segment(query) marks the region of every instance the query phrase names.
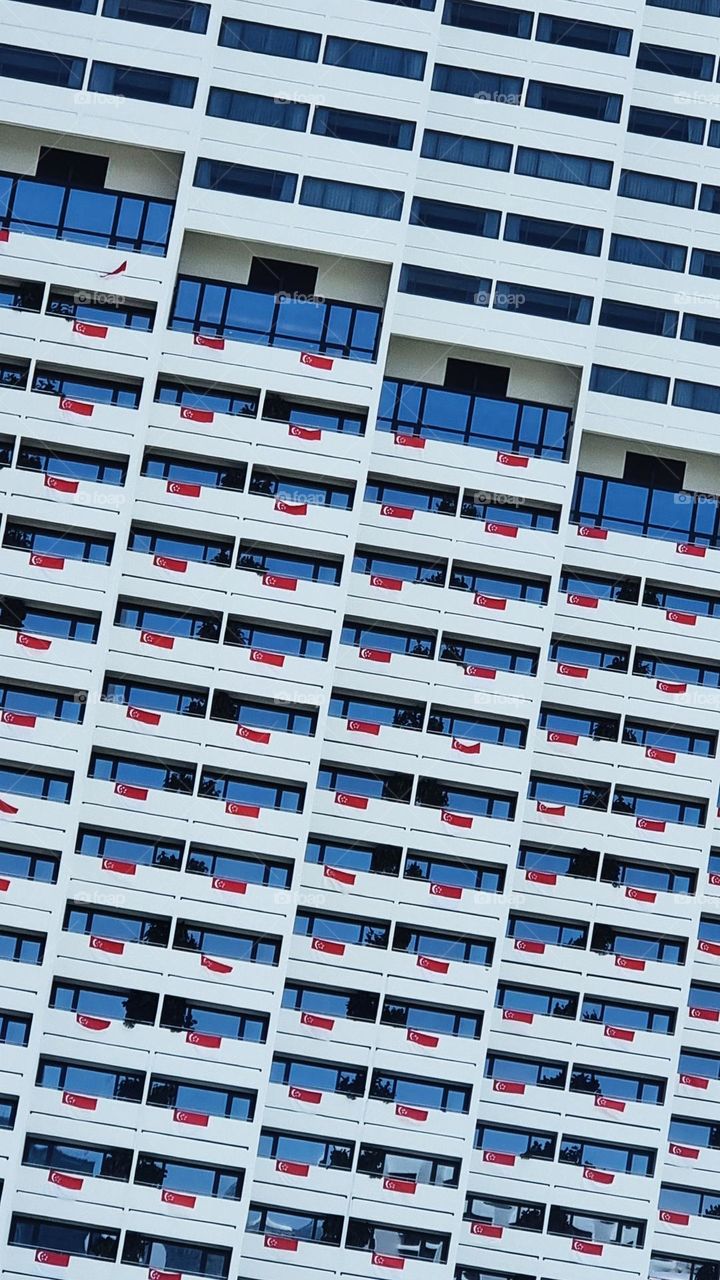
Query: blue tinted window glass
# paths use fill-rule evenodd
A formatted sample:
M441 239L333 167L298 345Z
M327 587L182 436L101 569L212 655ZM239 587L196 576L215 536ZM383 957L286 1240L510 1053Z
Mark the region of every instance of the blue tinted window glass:
M515 172L528 176L604 189L608 189L612 180L613 164L607 161L591 159L576 155L540 150L519 146L517 153Z
M206 110L208 116L276 128L298 131L306 129L310 108L308 104L257 94L215 87L211 87Z
M271 56L314 62L318 60L321 42L321 35L315 33L236 19L222 18L219 45L243 51Z

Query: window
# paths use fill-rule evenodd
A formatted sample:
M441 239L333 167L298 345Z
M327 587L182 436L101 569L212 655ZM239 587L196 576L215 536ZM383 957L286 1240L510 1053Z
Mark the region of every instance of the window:
M695 203L697 185L693 182L634 171L622 170L620 178L618 194L629 198L666 204L678 207L693 208Z
M720 321L716 318L698 314L686 313L683 318L680 337L684 340L716 346L720 346Z
M192 794L196 772L196 766L179 763L170 764L140 757L126 758L118 754L102 751L93 751L90 761L88 776L95 779L111 782L115 784L135 785L150 789L158 789L185 794Z
M395 924L392 946L393 951L418 956L419 962L423 958L434 958L448 963L472 964L487 968L491 965L495 946L491 939L476 937L471 940L459 935L443 933L433 930L401 924Z
M622 104L621 95L583 88L530 80L525 101L527 107L582 117L588 119L615 123L619 121ZM570 26L583 26L572 19Z
M433 514L455 515L457 512L458 490L427 486L412 485L397 479L386 479L371 474L368 478L364 496L365 502L375 503L383 507L390 505Z
M403 195L401 191L383 189L351 183L308 177L303 180L299 201L300 204L346 213L397 221L401 219L403 204Z
M226 1039L261 1044L266 1043L269 1020L268 1015L253 1013L235 1009L229 1010L213 1005L202 1004L198 1001L167 994L164 998L158 1026L174 1032L185 1031Z
M537 672L538 652L534 650L513 649L499 645L488 644L443 632L439 660L463 666L468 677L486 678L486 672L511 671L519 675L534 676Z
M695 275L713 279L720 279L720 254L711 250L693 249L691 253L689 273Z
M259 1158L300 1162L319 1168L349 1171L351 1167L355 1148L355 1143L286 1133L264 1128L260 1134L257 1153Z
M659 375L652 375L635 371L594 364L591 369L589 389L600 393L666 404L668 400L670 387L670 379Z
M38 393L128 409L138 409L142 383L129 381L123 382L86 376L78 371L63 372L37 363L31 390Z
M304 807L305 785L284 784L271 779L256 779L243 775L224 774L209 768L204 768L201 773L198 793L199 797L217 800L224 800L226 804L282 810L295 813L302 812Z
M22 441L20 445L16 465L18 469L42 472L47 476L55 476L70 480L85 480L100 484L112 485L122 487L125 483L127 472L127 459L115 457L102 458L89 453L72 452Z
M405 1178L417 1184L450 1187L458 1187L461 1161L425 1155L420 1153L389 1149L371 1144L361 1143L358 1155L357 1172L376 1178L389 1176L401 1179Z
M211 280L180 276L177 282L169 324L169 328L190 333L202 333L260 345L279 346L298 351L314 351L341 358L371 361L375 359L382 313L379 308L328 299L317 301ZM273 395L267 398L263 412L272 418L274 409L280 412L279 420L295 425L338 430L337 415L319 405L319 419L310 403L304 412L302 406ZM358 414L342 415L357 421ZM353 428L350 434L363 434Z
M329 633L290 628L243 618L229 616L223 644L252 649L250 656L251 661L263 663L268 654L295 657L302 659L326 661L329 653L330 637ZM268 665L282 666L284 662L272 661Z
M59 866L61 856L59 852L46 850L37 851L15 846L0 844L0 877L33 881L48 884L56 884Z
M385 996L380 1020L381 1024L406 1029L406 1039L411 1043L416 1043L415 1036L431 1033L447 1035L470 1039L480 1039L482 1027L482 1014L465 1010L452 1010L444 1006L436 1006Z
M195 485L223 490L242 491L245 485L246 465L230 462L221 462L205 457L201 458L188 455L166 453L148 449L144 454L141 467L141 474L153 478L166 480L169 493L173 491L171 486L175 483Z
M141 1101L145 1082L145 1073L88 1064L81 1064L56 1058L42 1056L40 1060L35 1081L36 1086L92 1098L105 1098L136 1103Z
M520 1158L554 1160L557 1135L551 1132L536 1131L488 1123L480 1121L476 1127L474 1139L474 1149L490 1153L501 1153Z
M119 19L126 21L200 34L204 34L207 29L210 6L193 0L149 0L109 0L104 0L102 12L103 17Z
M623 1028L633 1032L637 1030L647 1031L657 1034L672 1035L676 1024L676 1012L672 1009L651 1006L619 1000L604 1000L599 997L586 997L583 1001L580 1017L582 1021L598 1024L611 1028Z
M244 1176L243 1171L163 1157L140 1152L138 1156L134 1179L135 1184L187 1194L203 1196L232 1201L241 1199Z
M436 63L434 68L431 87L435 91L507 105L520 105L524 82L522 78L486 71Z
M88 1016L122 1022L127 1028L133 1028L137 1025L149 1026L154 1024L159 998L155 993L138 990L123 990L106 987L84 985L78 982L55 979L52 985L49 1003L50 1008L75 1014L77 1019Z
M612 179L613 167L612 162L564 153L547 151L518 146L514 171L521 175L602 189L609 189Z
M720 596L713 593L707 594L654 582L648 580L645 587L642 604L649 607L686 611L692 615L714 618L720 615Z
M329 764L321 763L316 784L319 789L333 791L340 794L360 797L386 800L406 804L410 803L413 779L412 775L392 772L364 772L358 769L337 767Z
M323 1245L340 1246L344 1220L340 1215L295 1211L282 1208L276 1208L250 1203L247 1220L245 1228L247 1232L298 1241L303 1241Z
M182 843L158 837L116 832L85 826L80 826L75 851L78 855L97 858L109 864L107 869L112 869L112 863L120 864L120 867L153 866L164 869L179 871L182 861L183 847Z
M81 723L84 717L86 695L85 691L73 690L51 690L38 685L21 685L3 681L0 677L0 709L8 720L14 712L27 715L62 721L73 724Z
M79 1224L66 1221L61 1222L50 1219L39 1219L21 1214L14 1214L11 1221L8 1243L13 1246L54 1252L104 1261L116 1261L120 1237L120 1230L93 1227L83 1223Z
M402 266L398 288L399 292L472 305L488 306L491 292L491 279L483 277L476 277L423 266L406 264Z
M426 129L423 135L421 153L422 157L440 161L506 172L510 170L512 147L506 143L434 130ZM501 13L511 13L510 9L501 9Z
M484 1076L498 1083L512 1083L542 1087L564 1089L567 1073L567 1064L560 1062L502 1054L491 1051L487 1054L484 1071Z
M624 857L606 854L604 858L600 879L604 882L631 888L647 889L663 892L693 895L697 884L697 872L689 869L676 868L651 862L634 862Z
M246 1122L252 1121L255 1111L256 1093L247 1090L228 1088L219 1085L183 1080L177 1080L153 1074L150 1079L147 1100L147 1105L171 1109L177 1112L185 1111L198 1117L214 1117Z
M128 1230L125 1235L121 1263L139 1265L153 1269L157 1268L221 1280L228 1280L232 1249L152 1237Z
M353 556L352 572L367 575L372 579L382 579L374 585L382 586L382 581L397 582L438 587L444 587L447 573L447 564L445 560L435 561L391 555L376 550L357 547Z
M578 48L594 52L625 56L629 56L632 39L632 30L610 26L593 22L544 14L539 14L535 39L547 43Z
M435 1080L424 1079L375 1070L372 1075L368 1098L403 1105L416 1105L435 1110L468 1115L471 1093L471 1086L461 1085Z
M561 733L566 732L600 741L617 741L619 736L620 717L573 710L549 706L542 704L538 719L538 727L551 733L557 731Z
M211 117L281 129L303 132L306 128L310 112L309 104L259 94L232 90L214 86L210 88L206 110L206 115Z
M118 603L114 621L115 625L136 630L141 633L141 642L156 645L160 636L163 641L158 647L172 650L176 638L196 639L217 643L220 637L221 615L202 613L191 610L186 612L133 601L121 598Z
M704 545L714 545L720 535L718 524L720 502L705 495L701 503L695 494L684 489L681 480L675 477L663 458L654 474L649 470L648 463L644 464L646 480L639 474L635 480L617 480L597 475L578 473L571 519L585 526L605 528L632 535L662 539L676 543L681 539Z
M470 815L498 820L512 821L516 810L517 798L514 794L480 789L467 786L462 786L428 777L419 777L416 794L416 805L439 808L446 813L466 818Z
M630 650L622 647L584 643L571 638L554 636L551 641L549 655L550 659L563 666L578 664L584 667L621 672L628 672Z
M663 1105L667 1085L664 1079L590 1067L574 1064L572 1070L569 1088L571 1092L587 1093L619 1100L635 1101L650 1105Z
M719 0L646 0L647 3L656 7L685 12L711 17L720 17L720 5ZM708 1280L715 1280L715 1277L708 1277Z
M292 865L278 858L248 852L244 854L208 848L191 843L185 868L188 873L211 877L214 882L213 887L221 891L225 884L230 890L237 889L250 883L277 889L289 888L292 881Z
M38 49L0 44L0 76L34 82L60 88L81 90L87 63L85 59L52 52L44 52Z
M532 12L473 0L446 0L442 20L443 24L504 36L526 39L530 38L534 16Z
M258 574L264 578L268 575L279 575L296 583L300 581L314 582L322 585L337 586L341 580L343 563L340 557L303 555L273 547L262 547L255 543L241 542L238 551L236 568Z
M0 1094L0 1129L12 1130L14 1127L16 1115L18 1099L8 1095Z
M164 105L191 108L194 104L198 80L192 77L135 67L95 61L92 66L88 83L89 91Z
M616 786L613 798L612 812L631 815L641 820L645 818L651 821L669 822L698 827L705 826L707 814L707 804L674 797L668 797L652 793L639 793L624 787Z
M631 107L628 120L628 132L655 137L674 142L682 142L703 145L706 122L704 118L687 116L682 114L646 108Z
M7 1011L0 1009L0 1044L6 1044L25 1048L29 1042L32 1019L32 1015Z
M297 936L350 945L364 946L373 948L388 949L390 928L388 921L365 921L354 918L311 911L299 908L296 915L293 932Z
M86 1146L64 1140L55 1140L38 1136L30 1136L26 1138L23 1156L23 1165L78 1174L89 1177L129 1182L133 1157L132 1150Z
M451 589L479 594L484 598L477 602L482 604L486 598L522 601L532 604L543 605L547 603L549 592L549 580L544 578L534 578L508 574L495 573L485 569L453 562L450 574L449 585Z
M645 745L647 754L655 748L662 750L711 758L715 755L717 743L717 734L678 727L647 724L641 721L626 718L623 733L623 741L636 745Z
M300 60L310 62L318 62L321 40L321 36L315 33L283 27L279 27L238 19L222 18L218 45L245 52L256 53L268 56Z
M97 8L97 0L20 0L20 2L25 3L37 4L56 9L86 13L95 13Z
M65 772L30 767L26 765L4 763L0 764L0 790L15 796L22 796L61 803L69 803L71 797L73 782L73 775Z
M525 722L517 722L444 708L433 704L430 709L427 726L427 732L449 736L454 740L468 740L472 742L486 743L513 748L521 748L525 746L527 735L527 727Z
M205 539L184 534L159 531L148 526L133 523L130 529L128 540L128 550L141 554L153 556L154 559L167 557L219 567L230 567L233 547L232 541L217 539Z
M469 1192L466 1196L463 1218L465 1221L486 1223L506 1228L539 1232L543 1230L546 1205L522 1202Z
M69 902L66 906L62 928L67 932L83 936L91 936L148 946L168 947L171 921L168 917L143 916L102 908L87 907L79 903Z
M164 378L159 378L155 389L155 399L157 403L178 405L181 411L181 416L192 420L193 414L185 411L198 410L208 412L212 415L216 412L228 414L232 416L255 416L258 411L259 397L257 392L242 390L238 388L224 388L219 383L208 386L190 381L178 382Z
M709 413L720 413L720 388L712 385L688 381L676 378L674 384L672 402L674 406L693 409L697 411Z
M414 122L334 108L317 106L315 110L312 125L312 133L340 140L394 148L404 150L411 150L413 146L415 126Z
M315 735L318 711L303 704L288 704L284 706L272 701L264 701L238 695L222 690L216 690L212 697L211 718L237 724L240 729L255 729L268 732L275 731L310 737Z
M399 847L378 844L346 843L341 840L330 837L317 836L311 834L308 839L305 855L305 862L323 867L327 876L335 869L396 877L399 876L402 851Z
M273 937L273 933L251 933L237 929L222 929L194 923L190 920L178 920L173 940L173 951L195 951L198 956L218 956L222 959L239 960L244 964L277 965L281 951L281 938Z
M436 637L435 633L389 626L381 626L374 622L368 622L345 618L341 634L341 643L358 649L358 655L366 660L386 663L390 661L395 653L411 657L430 659L434 657Z
M32 281L0 278L0 307L15 310L26 310L39 313L41 309L44 292L44 284Z
M282 171L203 158L199 158L197 162L193 183L194 187L215 190L231 194L248 196L253 198L289 202L294 200L297 184L297 175Z
M674 659L669 655L641 650L637 650L633 670L633 674L645 677L660 677L713 688L720 688L720 667L711 662L695 661L688 659Z
M131 301L102 295L102 301L94 299L88 295L67 293L60 289L51 289L46 308L46 314L53 315L82 322L89 322L116 328L121 328L144 332L152 332L156 313L154 304L135 303Z
M610 784L576 781L563 781L541 775L532 774L529 781L528 797L542 803L553 805L580 807L603 811L607 810L610 797Z
M603 234L601 229L583 226L579 224L512 214L508 214L505 221L504 240L548 249L594 256L600 256Z
M705 1121L695 1118L672 1116L668 1136L671 1143L688 1143L711 1151L720 1148L720 1126L712 1121Z
M622 235L612 235L610 245L609 258L614 261L662 270L681 272L685 270L687 251L686 246Z
M522 844L519 849L517 866L526 871L526 878L532 880L536 872L554 877L560 875L584 879L594 880L597 876L599 861L599 854L585 849L581 850L559 849Z
M639 45L636 65L638 69L672 76L709 81L713 79L715 60L714 55L667 46L642 43Z
M366 724L381 725L414 731L423 729L425 710L425 704L395 699L385 699L367 698L361 695L346 694L333 689L329 705L329 715L347 721L360 721Z
M494 308L521 315L526 314L569 323L589 324L591 319L593 300L592 296L580 295L504 281L497 281L493 303Z
M646 1223L643 1221L590 1213L580 1210L570 1210L551 1204L549 1212L547 1230L552 1235L570 1236L574 1238L627 1247L642 1248L645 1240Z
M364 411L334 409L325 404L313 404L309 401L301 400L293 401L276 393L267 391L263 407L263 418L275 422L288 424L290 429L289 434L294 434L293 428L300 428L299 434L308 429L340 433L350 436L361 436L365 435L366 417Z
M16 929L0 929L0 960L5 960L12 964L42 964L42 957L45 953L46 933L21 933Z
M556 923L543 916L521 915L512 911L508 919L506 936L515 940L518 949L522 949L521 944L525 942L537 942L544 950L545 946L557 946L574 949L586 949L590 929L587 923L573 920Z
M495 995L495 1006L503 1011L503 1020L532 1023L535 1015L564 1018L574 1020L577 1016L579 997L577 993L546 990L502 982L498 982Z
M643 962L649 961L679 965L684 964L687 952L687 940L642 933L606 924L594 924L591 945L591 950L601 954L612 954L618 957L628 957L638 959Z
M271 1065L270 1082L285 1085L289 1088L314 1088L322 1092L330 1092L349 1097L360 1097L364 1095L367 1082L367 1068L290 1057L283 1054L275 1054Z
M451 1237L415 1227L402 1228L350 1217L348 1223L345 1244L347 1249L365 1251L376 1257L409 1257L424 1263L446 1263Z
M357 989L349 993L332 988L305 985L299 982L286 981L282 996L282 1007L302 1013L301 1023L312 1022L311 1018L305 1019L305 1013L323 1015L332 1019L338 1018L372 1023L376 1021L379 1003L379 994Z
M329 36L326 43L323 59L325 64L377 74L405 78L413 80L423 80L427 56L424 52L409 49Z
M477 890L487 893L502 893L505 881L505 871L503 867L467 862L448 861L439 856L409 849L402 876L406 879L423 881L432 886L452 888ZM451 894L447 896L457 897L461 895Z
M0 226L21 233L161 256L166 253L174 207L172 201L87 188L87 183L80 182L74 186L57 179L48 181L3 172L0 176L0 196L4 212L0 217Z
M688 1009L717 1012L720 1008L720 988L697 982L691 982L688 997Z
M673 338L677 336L679 312L653 307L643 306L622 301L605 299L600 306L599 325L638 332L647 335L660 336Z

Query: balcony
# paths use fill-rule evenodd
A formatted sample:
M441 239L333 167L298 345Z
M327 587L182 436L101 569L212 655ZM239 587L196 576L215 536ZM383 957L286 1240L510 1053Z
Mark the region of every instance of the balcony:
M244 285L180 275L178 279L169 321L169 329L193 334L210 340L200 344L222 351L226 339L262 346L286 348L306 354L371 363L376 359L382 312L380 308L342 301L259 291Z
M498 463L504 472L509 468L527 469L529 457L562 463L567 455L572 417L570 409L518 399L491 397L457 391L434 385L385 378L378 415L378 431L394 434L397 444L421 450L429 440L496 451Z
M48 182L3 171L0 175L0 230L157 256L165 256L174 209L174 201L106 190L94 190Z
M676 563L676 556L689 557L691 566L696 560L705 559L707 548L720 548L720 498L714 495L657 487L580 471L578 475L570 520L577 525L579 536L604 542L613 534L612 550L620 555L626 549L631 562L638 550L630 543L624 544L622 535L670 542L675 547L649 552Z

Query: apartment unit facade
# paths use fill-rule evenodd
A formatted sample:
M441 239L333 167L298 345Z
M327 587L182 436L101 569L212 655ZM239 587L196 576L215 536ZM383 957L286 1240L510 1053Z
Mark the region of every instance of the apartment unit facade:
M0 59L0 820L0 1274L12 1280L362 1279L402 1272L410 1280L720 1280L720 460L720 218L719 0L514 5L471 0L280 0L6 0Z

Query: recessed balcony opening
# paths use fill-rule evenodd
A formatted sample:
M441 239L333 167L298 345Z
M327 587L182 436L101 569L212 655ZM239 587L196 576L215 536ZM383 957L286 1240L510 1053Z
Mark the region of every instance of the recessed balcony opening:
M169 328L223 339L321 354L329 357L371 362L376 359L389 276L386 266L316 253L310 254L273 245L189 233L185 238L169 324Z

